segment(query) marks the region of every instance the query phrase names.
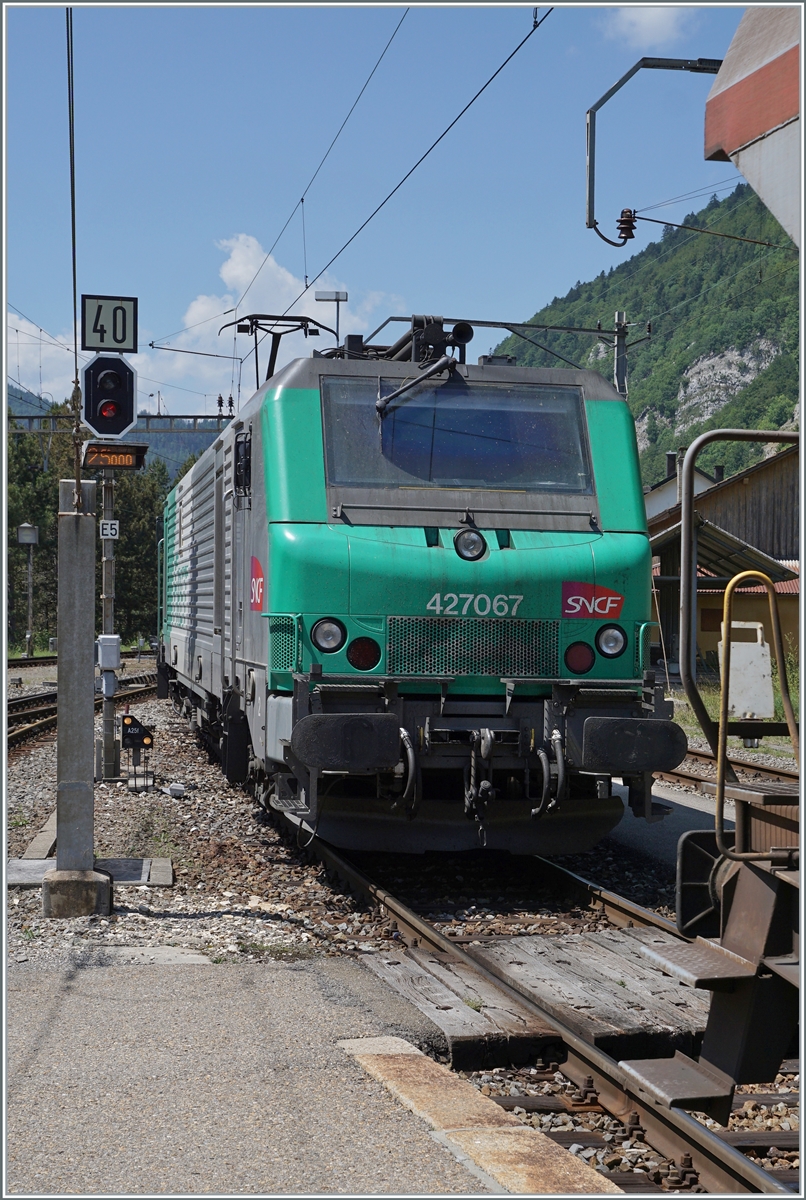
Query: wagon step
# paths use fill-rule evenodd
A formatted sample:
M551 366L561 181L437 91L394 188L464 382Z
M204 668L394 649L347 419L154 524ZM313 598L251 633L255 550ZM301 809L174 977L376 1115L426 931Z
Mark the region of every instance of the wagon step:
M756 973L755 964L703 938L698 938L694 943L672 942L662 939L645 941L640 947L640 953L662 970L692 987L713 990L731 990L734 984L754 977Z
M676 1106L713 1113L730 1114L735 1083L732 1078L707 1062L697 1062L676 1050L674 1058L663 1058L620 1061L619 1066L629 1081L648 1093L658 1102L666 1107Z
M726 798L759 806L782 805L791 805L795 806L799 804L799 784L782 781L756 781L751 784L725 785L724 793ZM705 794L716 795L716 784L711 781L703 781L700 785L700 790Z

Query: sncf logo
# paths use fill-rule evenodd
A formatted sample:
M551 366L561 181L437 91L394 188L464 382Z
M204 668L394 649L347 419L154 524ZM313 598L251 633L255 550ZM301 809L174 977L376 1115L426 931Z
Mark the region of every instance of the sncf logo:
M583 582L571 582L565 581L562 585L562 616L568 618L588 618L605 617L616 618L620 616L624 600L622 595L606 587Z
M262 567L258 559L253 556L251 562L250 603L250 609L254 611L262 611L264 595L264 576Z

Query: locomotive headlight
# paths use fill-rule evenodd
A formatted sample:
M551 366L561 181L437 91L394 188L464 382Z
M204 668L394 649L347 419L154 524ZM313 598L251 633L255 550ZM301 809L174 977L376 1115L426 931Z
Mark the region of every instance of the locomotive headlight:
M627 644L627 636L620 627L613 625L601 628L596 635L596 646L602 655L609 658L615 658L623 653Z
M457 554L465 560L472 561L480 559L487 549L485 540L480 533L470 528L457 533L454 539L454 544Z
M346 639L346 631L342 624L334 619L326 618L316 622L311 631L311 638L316 647L323 652L328 653L336 652L343 646Z

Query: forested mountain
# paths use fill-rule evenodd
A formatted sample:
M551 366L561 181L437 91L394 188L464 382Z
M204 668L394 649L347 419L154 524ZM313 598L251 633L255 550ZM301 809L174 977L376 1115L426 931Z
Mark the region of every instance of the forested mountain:
M792 242L748 185L740 185L722 202L714 197L702 211L690 213L680 223L775 244L773 248L664 226L660 239L593 281L577 284L562 298L557 298L530 318L530 323L592 327L600 320L604 332L612 329L615 310L623 310L634 327L630 341L641 338L650 322L652 337L629 351L629 403L636 420L645 483L655 483L665 476L665 450L686 446L702 431L713 427L778 428L798 423L798 253ZM590 335L522 332L580 366L592 367L612 380L613 352ZM765 452L747 445L720 446L707 450L700 459L705 469L719 460L731 474ZM520 365L563 366L559 359L513 335L498 346L497 353L515 354Z

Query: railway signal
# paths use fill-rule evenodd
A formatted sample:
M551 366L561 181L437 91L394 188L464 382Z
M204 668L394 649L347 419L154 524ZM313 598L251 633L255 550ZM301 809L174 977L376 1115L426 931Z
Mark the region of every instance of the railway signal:
M137 420L136 406L137 386L137 372L121 356L109 354L97 354L82 370L83 424L99 437L117 439L136 426Z

